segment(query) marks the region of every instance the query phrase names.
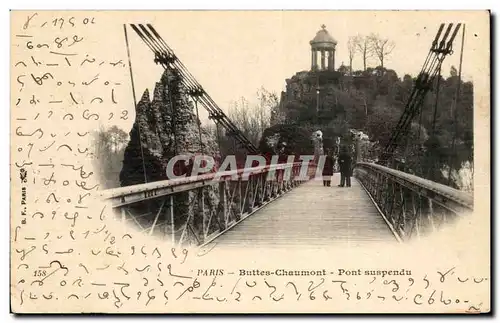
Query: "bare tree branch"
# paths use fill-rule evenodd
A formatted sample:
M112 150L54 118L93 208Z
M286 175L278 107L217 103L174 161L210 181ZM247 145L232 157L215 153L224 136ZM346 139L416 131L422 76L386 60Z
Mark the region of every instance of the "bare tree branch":
M349 63L349 67L350 75L352 75L352 66L353 60L355 56L357 49L357 41L356 37L350 36L348 40L347 48L348 48Z
M364 36L358 35L355 38L355 45L357 49L361 54L363 61L363 65L364 71L366 71L367 65L367 59L373 56L374 50L373 45L368 36Z
M395 47L395 43L386 39L382 38L378 35L376 34L372 34L368 37L374 52L380 62L380 66L384 68L384 62L387 56L392 52Z
M277 94L270 92L263 88L260 88L257 92L258 103L256 105L250 106L248 100L242 97L238 102L233 102L228 111L228 116L250 141L257 146L264 130L270 126L271 116L272 111L276 111L279 101Z

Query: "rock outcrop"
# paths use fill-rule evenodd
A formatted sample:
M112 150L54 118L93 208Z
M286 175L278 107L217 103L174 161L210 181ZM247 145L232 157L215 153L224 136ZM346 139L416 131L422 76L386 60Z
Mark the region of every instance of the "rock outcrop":
M181 76L174 70L166 70L156 85L151 100L149 91L146 89L136 107L136 117L130 135L130 140L125 150L123 164L120 176L121 186L127 186L158 181L167 179L166 168L170 159L177 155L192 155L202 153L213 157L217 152L217 142L213 135L202 126L199 130L194 104L190 99L186 89L181 82ZM208 221L199 213L201 200L198 196L202 191L190 191L174 194L174 223L164 224L175 228L164 228L164 232L175 232L180 235L187 221L193 230L189 230L190 237L184 237L185 240L197 240L192 235L192 231L198 236L202 235L203 220ZM218 206L218 185L203 187L205 213L209 214ZM158 209L161 201L153 200L144 202L134 207L133 213L138 214L150 213L153 217ZM146 218L139 221L151 222L151 219Z
M323 149L330 149L334 147L336 138L346 131L344 125L345 113L343 113L342 98L347 94L343 91L345 78L337 71L320 71L316 72L306 71L300 71L286 81L286 91L281 93L280 104L272 126L264 131L260 146L265 151L279 150L283 142L287 143L288 152L294 154L316 154ZM312 133L320 129L323 134L322 148L318 149L311 137ZM342 113L333 113L334 109ZM319 97L317 91L319 87L320 91Z
M156 84L151 101L149 91L146 89L137 105L136 112L136 119L130 134L130 141L126 149L120 178L121 186L126 186L167 179L165 170L169 160L176 155L203 153L210 155L215 155L217 147L216 140L209 131L201 126L201 144L198 126L198 121L194 109L194 105L187 94L185 88L180 81L180 77L175 71L167 70ZM142 162L142 155L144 155L145 168ZM144 168L146 173L146 181L144 174Z

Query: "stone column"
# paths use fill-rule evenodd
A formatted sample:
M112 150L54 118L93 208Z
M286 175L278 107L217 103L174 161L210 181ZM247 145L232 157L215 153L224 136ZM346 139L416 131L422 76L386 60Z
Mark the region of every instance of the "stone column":
M321 69L324 70L325 70L325 51L323 50L321 50Z
M335 50L334 48L331 52L332 56L332 71L336 70L335 69Z
M314 70L315 60L315 52L312 48L311 50L311 70Z
M333 61L333 51L331 50L329 51L328 52L328 70L334 70Z
M317 50L313 50L313 65L312 69L315 70L317 70Z

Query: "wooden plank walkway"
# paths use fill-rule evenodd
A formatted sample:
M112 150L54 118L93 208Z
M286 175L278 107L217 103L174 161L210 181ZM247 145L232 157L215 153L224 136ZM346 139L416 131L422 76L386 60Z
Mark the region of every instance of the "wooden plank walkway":
M341 243L346 243L350 248L375 242L396 242L395 238L385 221L379 213L366 192L355 178L351 178L351 188L339 188L340 174L335 174L332 179L332 187L324 187L321 180L312 180L293 190L277 200L264 207L219 237L215 241L219 247L258 248L294 246L299 247L331 246Z

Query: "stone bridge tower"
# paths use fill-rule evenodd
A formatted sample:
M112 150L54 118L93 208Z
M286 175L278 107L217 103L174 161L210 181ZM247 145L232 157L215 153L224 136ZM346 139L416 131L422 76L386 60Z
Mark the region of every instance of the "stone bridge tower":
M334 71L335 59L335 50L337 42L328 32L324 23L321 27L322 29L317 32L313 40L310 41L311 49L311 71L318 71L325 70ZM318 54L320 54L320 64L318 64Z

